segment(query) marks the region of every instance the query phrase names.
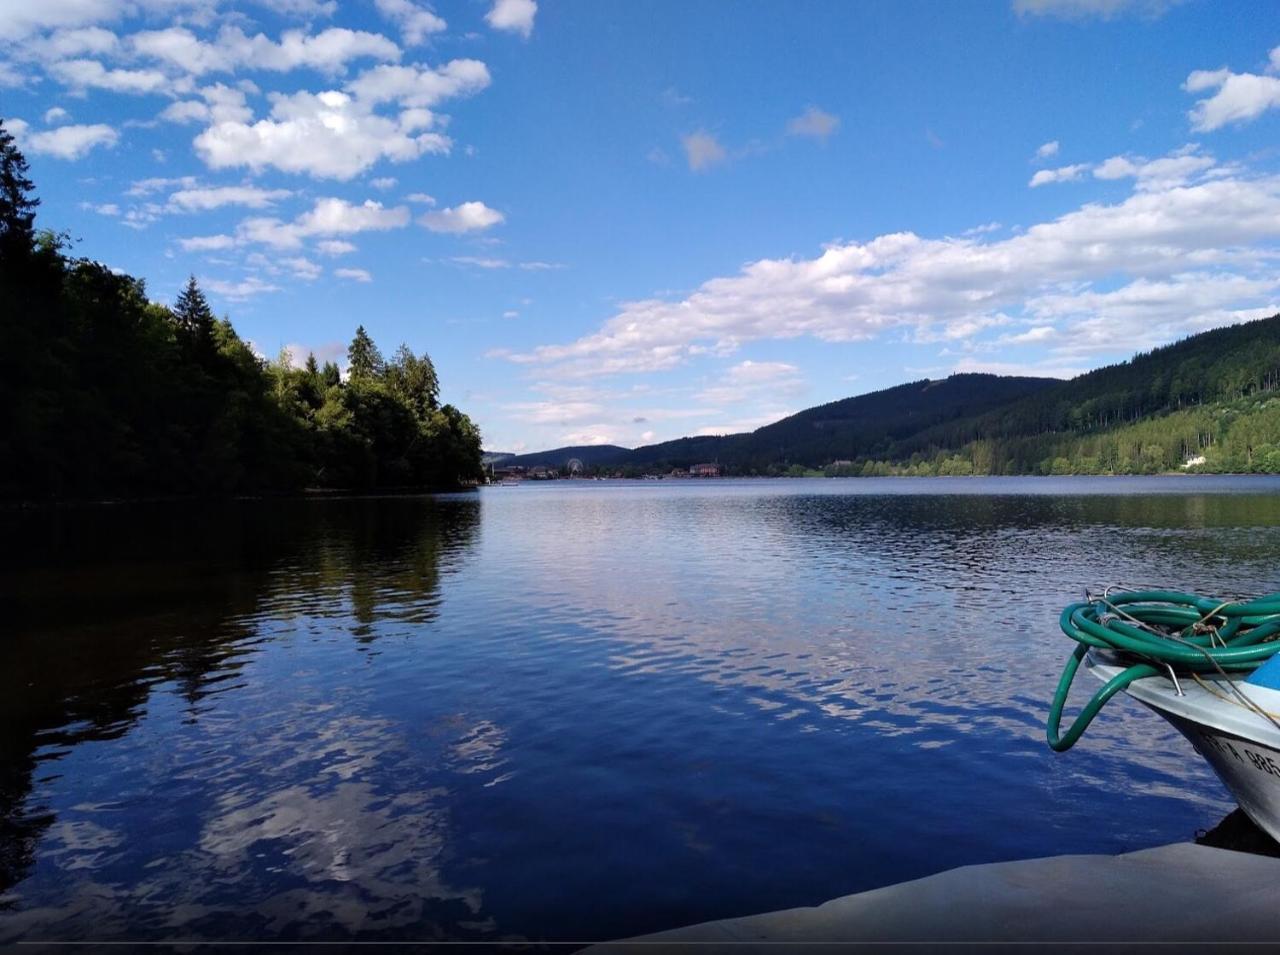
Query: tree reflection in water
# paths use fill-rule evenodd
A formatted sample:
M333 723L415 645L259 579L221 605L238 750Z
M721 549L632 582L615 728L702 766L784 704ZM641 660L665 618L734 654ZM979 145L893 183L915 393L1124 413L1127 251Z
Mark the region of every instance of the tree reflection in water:
M90 869L119 849L124 833L83 819L64 825L41 799L39 782L57 779L67 758L87 744L121 739L146 720L162 685L183 703L180 723L197 724L210 710L207 697L240 689L246 665L293 620L344 617L355 640L370 645L383 618L426 624L437 615L443 578L465 557L476 536L480 504L474 496L139 505L9 514L3 517L4 636L0 641L0 906L13 911L19 894L11 890L31 874L42 838L58 844L48 849L53 863ZM324 721L305 713L310 741L289 737L291 699L282 699L278 740L261 739L244 761L221 769L212 811L199 841L212 877L248 845L302 819L334 839L361 821L360 807L378 803L367 782L354 780L359 761L384 758L393 745L386 727L337 714ZM281 779L296 759L326 763L326 750L341 751L336 786L328 796L298 785L263 794L262 781L273 772ZM313 845L301 868L320 866L339 880L350 853L320 858ZM423 849L421 834L386 832L391 854ZM428 811L431 793L416 793L417 804L394 806L382 824ZM174 904L193 891L175 882L166 889ZM257 762L259 777L233 784L235 774L251 774ZM162 871L190 876L191 868L174 866ZM383 858L381 868L405 864L406 860ZM251 826L236 821L246 811L255 815Z

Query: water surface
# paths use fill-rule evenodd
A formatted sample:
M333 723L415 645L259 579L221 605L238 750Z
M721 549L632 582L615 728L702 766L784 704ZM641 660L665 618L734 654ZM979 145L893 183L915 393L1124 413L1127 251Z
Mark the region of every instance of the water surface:
M1219 783L1171 728L1127 700L1113 702L1074 751L1055 757L1043 743L1045 709L1070 644L1056 629L1057 611L1091 585L1152 583L1225 595L1279 590L1280 480L1202 478L557 482L443 497L98 507L5 516L0 646L0 939L601 939L825 899L966 864L1067 852L1119 852L1185 839L1217 822L1232 805Z

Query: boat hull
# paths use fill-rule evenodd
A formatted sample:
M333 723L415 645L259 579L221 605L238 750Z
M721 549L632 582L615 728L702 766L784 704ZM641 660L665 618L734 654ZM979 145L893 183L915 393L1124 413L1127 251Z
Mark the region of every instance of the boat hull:
M1234 689L1223 679L1193 681L1187 677L1178 682L1162 676L1134 680L1126 692L1171 723L1209 764L1251 821L1280 843L1280 730L1272 721L1241 702L1235 692L1245 693L1251 703L1280 722L1280 690L1237 682ZM1123 664L1092 652L1086 664L1098 679L1107 680L1124 670Z
M1276 841L1280 843L1280 751L1258 742L1209 728L1152 707L1180 731L1214 770L1248 817Z

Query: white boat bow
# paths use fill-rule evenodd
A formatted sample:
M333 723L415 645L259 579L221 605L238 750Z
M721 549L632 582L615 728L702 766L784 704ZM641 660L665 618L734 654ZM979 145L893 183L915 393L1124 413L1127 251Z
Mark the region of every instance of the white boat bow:
M1211 765L1248 816L1273 838L1280 842L1280 725L1280 686L1280 665L1279 655L1248 676L1233 673L1230 680L1221 675L1152 676L1133 681L1125 691L1173 724ZM1094 676L1105 682L1120 674L1127 666L1108 651L1094 650L1085 656L1085 665Z

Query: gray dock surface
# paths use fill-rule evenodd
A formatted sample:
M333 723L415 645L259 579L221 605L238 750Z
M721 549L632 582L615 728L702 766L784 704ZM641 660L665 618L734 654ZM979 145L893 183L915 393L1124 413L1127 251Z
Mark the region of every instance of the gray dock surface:
M998 951L1056 951L1067 945L1088 946L1088 951L1212 951L1231 943L1243 950L1280 943L1280 859L1186 843L1181 843L1116 856L1074 855L963 867L921 879L839 898L819 905L705 923L591 947L592 955L688 950L703 955L724 951L786 952L875 951L977 950L998 945Z

